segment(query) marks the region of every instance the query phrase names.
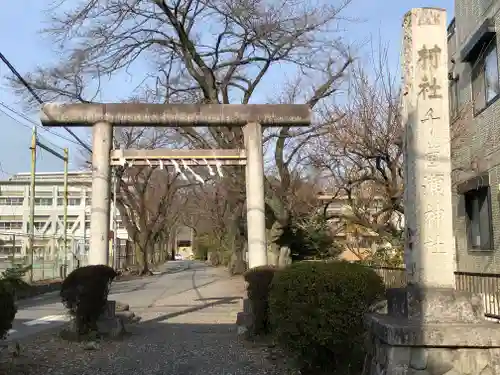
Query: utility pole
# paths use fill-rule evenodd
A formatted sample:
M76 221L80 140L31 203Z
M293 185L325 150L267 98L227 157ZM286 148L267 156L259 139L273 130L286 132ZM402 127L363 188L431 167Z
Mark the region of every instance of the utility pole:
M35 150L37 146L53 155L54 156L64 161L64 170L63 203L63 222L64 230L63 228L64 266L64 276L66 276L67 270L67 260L68 242L67 233L68 191L68 179L69 157L69 151L67 147L62 150L64 151L63 155L54 150L40 142L35 136L34 140ZM32 184L34 184L34 170L32 167ZM30 228L32 228L34 235L34 223L30 223ZM34 203L33 205L33 215L29 218L31 219L32 217L34 222ZM33 250L30 251L33 257Z
M33 127L31 145L30 149L31 151L31 172L30 191L29 202L30 208L29 215L28 241L29 255L31 268L30 269L29 280L31 284L33 281L34 269L33 271L34 261L34 226L35 204L35 191L36 183L35 185L36 171L36 154L37 136L37 132L36 127Z
M191 230L190 240L191 244L191 255L193 258L193 260L195 256L194 239L194 228L192 227L190 228Z
M68 268L67 261L67 254L68 244L67 231L68 209L68 180L69 158L69 152L68 148L64 148L64 189L64 196L63 200L64 210L63 218L64 232L63 242L64 246L64 275L66 278Z

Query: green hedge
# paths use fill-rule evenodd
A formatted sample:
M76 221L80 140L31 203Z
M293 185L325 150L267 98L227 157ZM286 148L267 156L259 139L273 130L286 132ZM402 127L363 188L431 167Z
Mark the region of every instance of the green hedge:
M270 321L278 342L298 358L305 370L317 368L335 370L346 375L360 371L363 363L363 317L370 305L383 297L385 290L382 280L373 270L359 265L346 262L305 262L295 264L276 273L271 286L269 302Z
M12 327L12 323L15 317L17 310L15 302L15 298L10 284L7 283L6 280L0 279L0 339L3 339L7 336L8 332Z

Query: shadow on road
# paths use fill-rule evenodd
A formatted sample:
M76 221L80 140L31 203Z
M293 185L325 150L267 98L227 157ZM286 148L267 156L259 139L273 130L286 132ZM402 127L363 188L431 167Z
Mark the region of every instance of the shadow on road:
M190 313L221 305L231 305L238 304L238 301L243 298L239 296L233 296L229 297L213 298L214 302L203 304L198 306L194 306L177 312L173 312L164 314L153 319L148 320L142 323L144 325L150 324L152 323L165 321L165 320L176 317Z

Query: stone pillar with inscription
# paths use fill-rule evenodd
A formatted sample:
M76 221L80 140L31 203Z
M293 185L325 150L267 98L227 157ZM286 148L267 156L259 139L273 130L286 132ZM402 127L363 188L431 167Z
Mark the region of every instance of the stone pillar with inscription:
M404 17L403 28L402 70L403 74L402 101L402 117L405 133L404 144L405 188L405 260L409 284L403 288L387 290L387 305L381 304L366 317L367 337L367 357L365 363L365 374L374 375L445 375L463 375L467 374L500 375L500 327L485 320L482 299L478 296L455 290L453 223L448 96L448 72L446 11L435 8L418 8L410 10Z
M409 282L430 287L454 288L455 284L454 273L453 220L451 180L450 140L448 107L447 36L443 30L446 26L446 15L435 9L425 9L420 12L416 10L408 13L405 19L403 54L403 82L402 117L405 127L404 160L406 168L405 179L405 211L410 213L406 218L406 266ZM428 15L429 19L419 19L426 12L436 15ZM440 16L438 24L432 17Z

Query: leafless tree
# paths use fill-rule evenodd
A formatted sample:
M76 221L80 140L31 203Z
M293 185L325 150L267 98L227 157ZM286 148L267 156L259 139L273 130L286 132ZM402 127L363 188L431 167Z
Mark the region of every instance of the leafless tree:
M341 108L335 107L327 108L322 114L325 122L329 123L327 135L317 139L314 147L317 151L311 158L315 166L322 171L323 177L329 182L329 191L333 198L325 208L325 214L329 204L343 197L348 208L338 215L350 225L378 234L381 239L400 247L402 239L404 211L403 198L403 126L400 114L400 99L399 84L388 71L387 55L383 52L376 59L371 61L370 65L375 67L374 71L369 71L362 65L355 68L351 75L347 102ZM452 124L450 131L452 155L460 149L470 133L467 120L459 117ZM467 110L463 108L463 116L467 116ZM339 112L343 115L339 120Z
M289 127L282 127L273 131L269 131L264 139L272 151L272 159L273 173L269 173L266 183L266 198L268 222L268 240L269 244L268 261L279 266L287 263L290 252L289 246L281 241L286 228L290 226L293 216L300 216L305 210L310 214L317 202L317 194L321 189L316 178L312 176L308 155L311 151L310 144L326 135L329 130L329 123L320 118L314 120L313 125L305 129L293 129ZM273 100L276 102L290 104L304 102L313 108L323 99L329 98L341 89L353 60L347 53L342 61L342 65L338 66L335 74L330 74L324 84L311 91L305 90L303 83L304 77L300 76L286 85L282 95ZM334 122L339 121L344 115L339 113L337 118L329 118Z
M139 266L139 272L143 274L149 273L150 264L154 261L153 255L156 249L162 259L167 255L176 224L179 218L181 207L185 204L187 191L192 184L183 182L176 174L172 168L163 170L156 168L137 166L133 167L114 167L114 173L117 178L116 193L117 207L121 218L133 243L135 256ZM128 148L151 149L177 143L176 134L167 129L124 127L115 129L114 140L114 148ZM91 156L87 151L82 151L82 158L91 166Z
M234 225L230 225L232 219L234 222L234 214L231 210L232 207L230 190L220 183L214 182L192 189L189 196L189 204L183 209L183 223L195 229L197 235L196 246L200 246L209 249L207 256L209 261L215 266L223 264L229 266L232 255L232 242L237 236L231 235L230 231L239 229Z
M135 254L140 267L138 272L145 274L150 272L149 267L155 249L160 250L163 257L169 248L165 247L168 243L179 218L182 209L186 202L186 190L190 187L178 179L176 174L158 168L144 167L132 167L125 170L125 175L120 180L119 200L117 198L117 205L130 237L133 241L135 248ZM156 247L161 243L161 248Z
M300 74L306 81L314 84L305 100L311 107L334 94L340 78L352 59L341 41L342 21L341 13L351 0L323 1L312 4L306 1L274 0L179 0L175 1L153 0L112 0L104 2L95 0L77 3L61 0L47 12L53 26L43 31L53 38L54 44L59 47L61 59L55 65L39 68L27 75L27 79L46 101L94 102L103 91L105 79L134 70L133 76L142 75L141 84L121 99L163 103L246 103L256 102L264 81L283 69ZM212 148L241 148L243 143L242 129L225 127L207 128L185 127L177 130L193 147ZM244 177L242 171L225 178L224 183L233 187L230 202L237 222L243 221L244 191ZM282 150L276 153L277 168L283 184L277 197L281 198L286 195L291 163L284 160ZM276 140L276 149L283 150L287 141L297 135L288 128L282 128ZM241 262L242 237L238 236L235 242L236 262ZM23 87L13 83L24 95ZM291 149L289 160L297 153Z

